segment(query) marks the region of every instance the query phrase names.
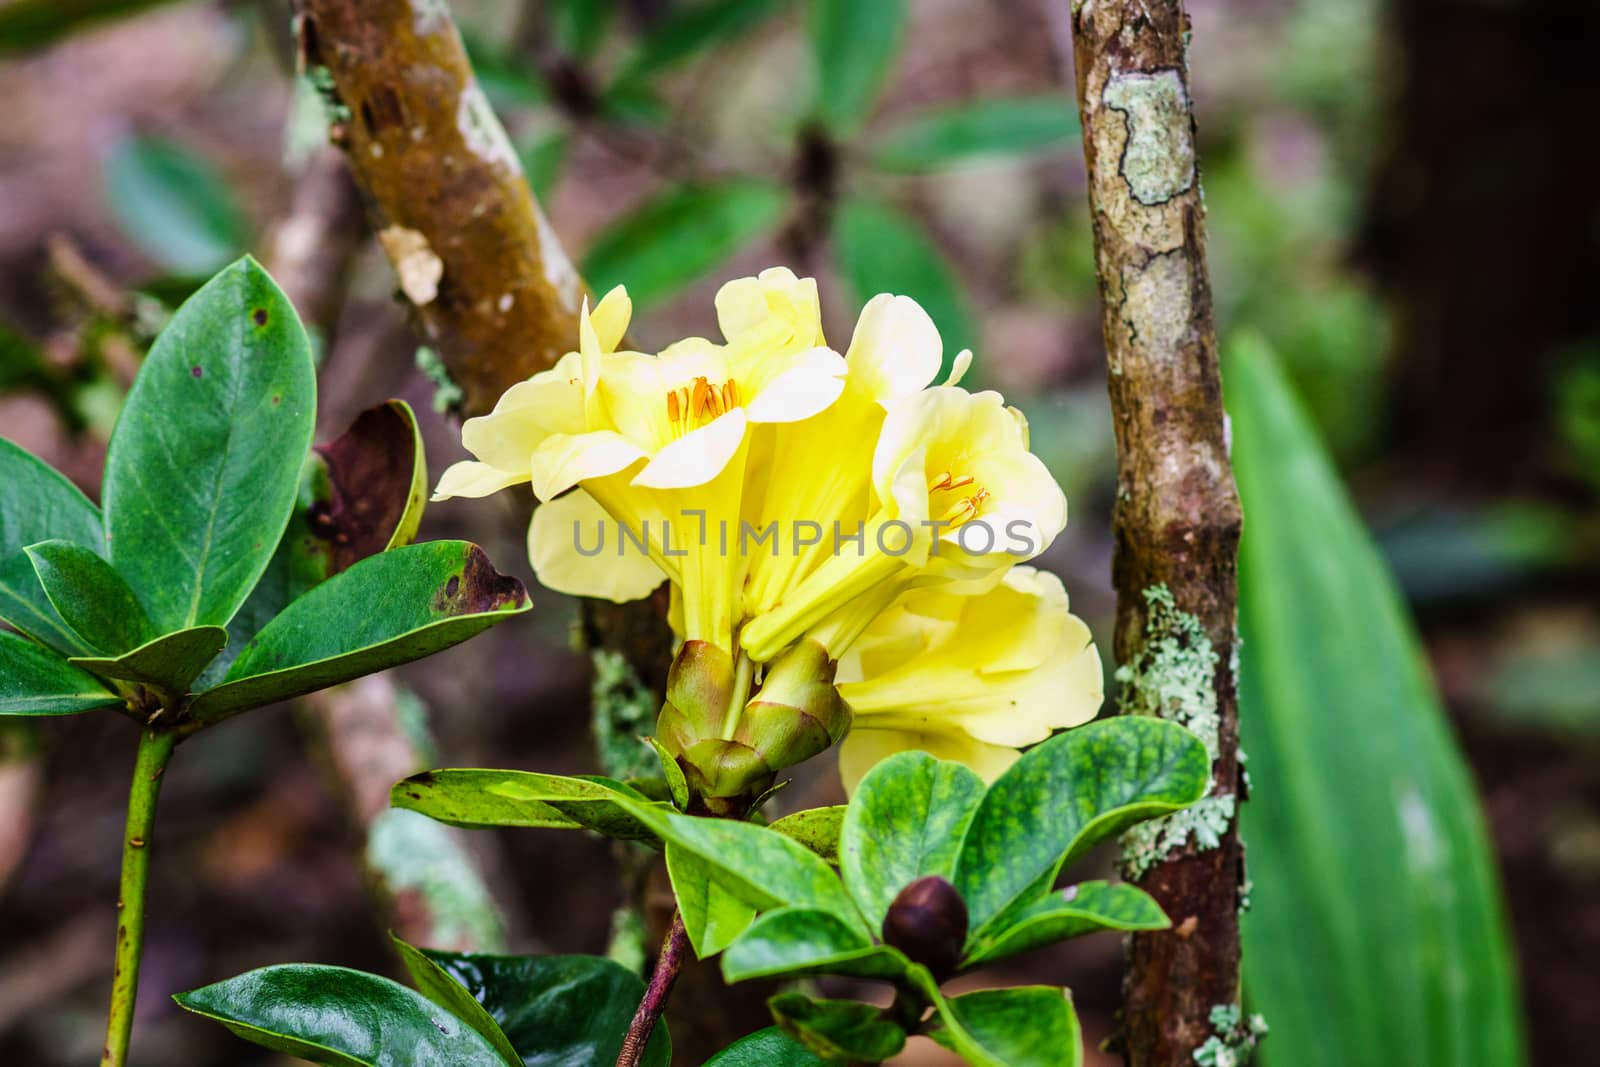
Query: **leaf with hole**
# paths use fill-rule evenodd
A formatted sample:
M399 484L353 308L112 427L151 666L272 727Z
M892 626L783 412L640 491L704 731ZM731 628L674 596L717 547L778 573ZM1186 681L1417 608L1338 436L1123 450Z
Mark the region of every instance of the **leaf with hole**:
M532 607L520 582L496 572L481 549L466 541L437 541L400 548L369 557L311 590L270 621L240 653L221 684L198 695L190 711L201 722L213 722L245 709L282 700L425 657L466 640L498 622Z
M987 924L1026 894L1047 892L1062 868L1094 844L1142 820L1176 811L1200 799L1210 782L1210 762L1200 740L1179 725L1154 718L1118 716L1066 731L1029 750L990 786L968 830L952 880L968 906L973 942L989 935Z
M181 306L154 344L129 393L109 443L104 490L105 525L111 562L139 596L158 632L228 623L266 569L293 507L314 423L315 382L307 337L287 299L261 267L247 258L224 269Z
M92 675L70 664L54 653L17 634L0 629L0 715L38 716L67 714L120 705L123 701Z
M593 956L569 955L522 957L425 951L425 955L462 986L502 1030L527 1067L609 1067L617 1060L623 1038L646 989L639 976L611 960ZM668 1067L672 1057L672 1046L665 1019L658 1024L642 1056L641 1067Z
M173 997L184 1009L220 1022L240 1038L268 1048L332 1067L390 1067L402 1063L415 1067L506 1067L492 1045L477 1031L439 1005L389 979L346 968L308 964L271 966Z

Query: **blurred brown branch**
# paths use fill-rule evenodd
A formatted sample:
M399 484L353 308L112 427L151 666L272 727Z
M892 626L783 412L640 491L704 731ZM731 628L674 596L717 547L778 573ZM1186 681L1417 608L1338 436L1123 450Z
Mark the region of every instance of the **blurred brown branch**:
M1118 606L1115 651L1121 665L1142 662L1152 614L1145 594L1165 586L1178 611L1195 618L1216 657L1213 678L1217 734L1211 802L1226 824L1219 845L1207 849L1192 839L1156 860L1135 879L1168 911L1173 929L1131 937L1125 986L1124 1033L1128 1062L1141 1067L1188 1065L1213 1034L1212 1009L1237 1003L1239 992L1238 920L1244 867L1233 799L1239 794L1236 681L1232 661L1236 643L1236 564L1241 515L1227 453L1225 425L1186 59L1189 23L1180 0L1109 0L1069 5L1059 0L1059 17L1070 23L1089 184L1117 450L1119 491L1113 519ZM1163 708L1168 715L1192 709Z

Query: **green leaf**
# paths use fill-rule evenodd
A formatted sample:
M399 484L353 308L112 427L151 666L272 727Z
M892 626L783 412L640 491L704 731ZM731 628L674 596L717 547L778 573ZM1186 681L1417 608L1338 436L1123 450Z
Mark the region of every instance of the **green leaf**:
M606 30L614 14L616 0L551 0L548 6L552 33L562 49L580 58L591 57L604 39Z
M0 55L41 48L69 35L103 22L129 15L171 0L78 0L69 4L58 0L14 0L0 6Z
M1056 147L1078 136L1080 122L1071 96L1059 92L1030 97L980 100L926 112L895 127L880 140L874 153L874 162L884 169L912 172L929 171L978 157L1029 154Z
M893 901L906 886L924 876L936 875L952 881L961 844L984 796L986 786L980 777L960 763L939 760L923 752L902 752L876 765L861 782L846 813L840 843L840 871L845 885L871 927L879 931Z
M1240 681L1242 745L1249 755L1252 799L1241 808L1242 832L1249 844L1252 906L1243 917L1246 993L1273 1026L1265 1063L1301 1067L1370 1062L1512 1065L1524 1062L1521 1016L1505 917L1481 810L1398 592L1300 406L1262 344L1250 339L1233 347L1227 377L1239 488L1248 515L1240 558L1240 627L1245 642Z
M73 484L49 466L12 442L0 437L0 616L13 627L68 656L95 651L60 618L39 583L32 561L24 551L25 547L42 541L58 539L103 553L104 539L99 511Z
M812 0L811 36L817 67L818 90L817 115L835 133L847 134L858 128L868 115L888 75L898 51L905 18L904 0Z
M449 769L422 772L397 784L390 793L393 806L413 810L445 823L466 828L517 827L564 829L587 828L618 839L653 841L656 833L621 805L621 800L644 800L643 796L621 783L599 777L568 777L504 770Z
M94 650L115 656L143 644L154 636L154 629L138 597L111 566L91 549L62 540L48 540L24 549L33 565L38 582L59 616Z
M769 1027L746 1036L718 1053L705 1063L704 1067L826 1067L827 1062L814 1054L775 1027Z
M997 960L1057 941L1103 930L1131 931L1164 929L1172 925L1162 909L1148 894L1132 885L1091 881L1048 894L1045 898L1010 908L992 923L988 935L970 949L962 966L969 967Z
M539 204L548 204L558 182L569 147L569 138L563 133L555 133L532 142L519 144L518 155L536 200Z
M709 184L668 188L610 226L594 242L584 260L583 274L600 294L619 284L625 283L637 309L661 302L717 267L740 248L776 224L786 194L775 186L751 180L729 180Z
M669 14L643 38L633 56L623 69L618 80L625 83L633 83L667 68L692 55L748 31L783 7L779 0L701 0L701 2L674 5Z
M719 873L732 893L763 908L797 906L831 913L851 928L866 932L860 917L833 870L817 855L781 833L751 823L669 813L659 806L647 806L636 802L628 806L665 841L695 855Z
M426 951L429 958L464 987L502 1029L527 1067L608 1067L616 1061L628 1026L646 990L639 976L611 960L590 956L518 957ZM671 1059L671 1042L664 1022L658 1025L641 1059L644 1067L667 1067Z
M829 912L803 908L785 908L762 915L723 952L721 968L725 981L733 982L762 977L824 973L874 979L897 980L918 968L892 947L874 944L863 932Z
M224 269L181 306L155 342L127 398L109 444L104 491L105 522L111 562L140 597L159 632L204 625L226 625L261 576L289 517L314 424L315 382L307 338L288 300L259 265L247 258Z
M846 811L844 804L797 811L768 825L770 829L794 839L830 864L838 865L841 834Z
M249 232L247 224L229 185L210 163L178 143L154 136L134 135L120 143L107 161L104 174L105 202L122 230L147 255L164 268L182 274L207 275L225 264L243 248Z
M297 503L267 568L229 624L230 643L203 676L202 689L218 685L247 643L291 602L324 580L375 553L412 543L420 523L427 496L427 471L423 442L410 406L401 400L391 400L361 412L342 435L313 449L302 471Z
M69 662L103 678L123 680L148 685L160 691L165 699L172 702L190 690L191 685L227 643L227 633L222 627L206 626L178 631L155 638L119 656L107 657L74 657Z
M0 715L60 715L119 705L122 699L107 690L96 678L22 636L0 629Z
M940 381L948 375L958 352L975 344L977 332L960 285L947 260L918 225L887 206L862 197L847 198L836 213L832 233L839 271L860 304L882 291L912 297L927 311L942 335L943 353Z
M858 1001L814 999L799 993L783 993L769 999L768 1006L780 1029L810 1050L831 1061L877 1064L897 1054L904 1048L906 1035L900 1027L883 1018L878 1007Z
M1078 1067L1082 1061L1082 1038L1076 1014L1065 991L1056 987L1034 986L980 991L948 999L937 1005L941 1025L928 1034L940 1044L958 1053L975 1067Z
M1210 780L1210 762L1199 740L1177 724L1153 718L1122 716L1095 722L1060 734L1028 751L990 787L967 833L953 880L968 906L973 942L988 934L985 925L1026 893L1047 892L1062 867L1099 841L1139 821L1178 810L1201 798Z
M687 808L690 798L688 785L683 770L674 757L654 736L643 738L657 756L661 766L665 783L674 806L681 810Z
M213 722L250 707L273 703L424 657L466 640L505 618L532 607L520 582L496 572L481 549L467 542L439 541L399 548L370 557L301 596L259 632L234 661L222 684L199 695L190 711L201 722Z
M443 1006L481 1035L497 1052L508 1067L524 1067L521 1056L495 1019L465 985L422 951L391 934L391 939L417 990L434 1003Z
M705 960L719 953L750 925L758 912L758 903L739 895L738 887L730 886L727 879L718 877L718 872L694 854L676 846L668 845L665 851L665 861L679 910L696 957Z
M182 1008L220 1022L239 1037L258 1045L332 1067L391 1067L402 1063L416 1067L504 1067L497 1052L477 1031L435 1003L389 979L346 968L307 964L291 964L264 968L173 997Z

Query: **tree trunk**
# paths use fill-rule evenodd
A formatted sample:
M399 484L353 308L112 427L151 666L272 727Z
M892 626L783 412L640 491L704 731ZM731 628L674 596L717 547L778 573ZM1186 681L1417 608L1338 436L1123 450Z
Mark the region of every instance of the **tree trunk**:
M1195 149L1195 128L1186 68L1187 17L1179 0L1076 0L1070 14L1118 459L1114 576L1119 601L1115 642L1122 711L1160 715L1190 726L1206 741L1214 760L1211 793L1195 807L1125 841L1125 871L1164 906L1174 925L1168 931L1133 935L1128 949L1123 1037L1128 1062L1139 1067L1193 1065L1195 1052L1213 1042L1235 1048L1248 1043L1235 1014L1214 1017L1215 1010L1237 1008L1239 991L1238 923L1244 862L1237 832L1236 560L1241 514L1229 463Z

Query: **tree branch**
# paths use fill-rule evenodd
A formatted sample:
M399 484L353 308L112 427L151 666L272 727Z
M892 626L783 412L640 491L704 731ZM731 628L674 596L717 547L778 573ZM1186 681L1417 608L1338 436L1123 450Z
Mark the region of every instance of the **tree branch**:
M1160 714L1193 728L1213 751L1213 789L1198 807L1128 842L1127 874L1160 902L1174 922L1171 931L1133 935L1128 952L1124 1024L1127 1061L1137 1066L1192 1064L1194 1052L1213 1039L1212 1009L1237 1003L1239 983L1238 919L1244 863L1237 832L1236 565L1241 516L1228 458L1191 107L1185 49L1189 26L1180 0L1075 0L1058 0L1062 19L1071 23L1118 456L1114 578L1119 597L1115 645L1124 711Z

